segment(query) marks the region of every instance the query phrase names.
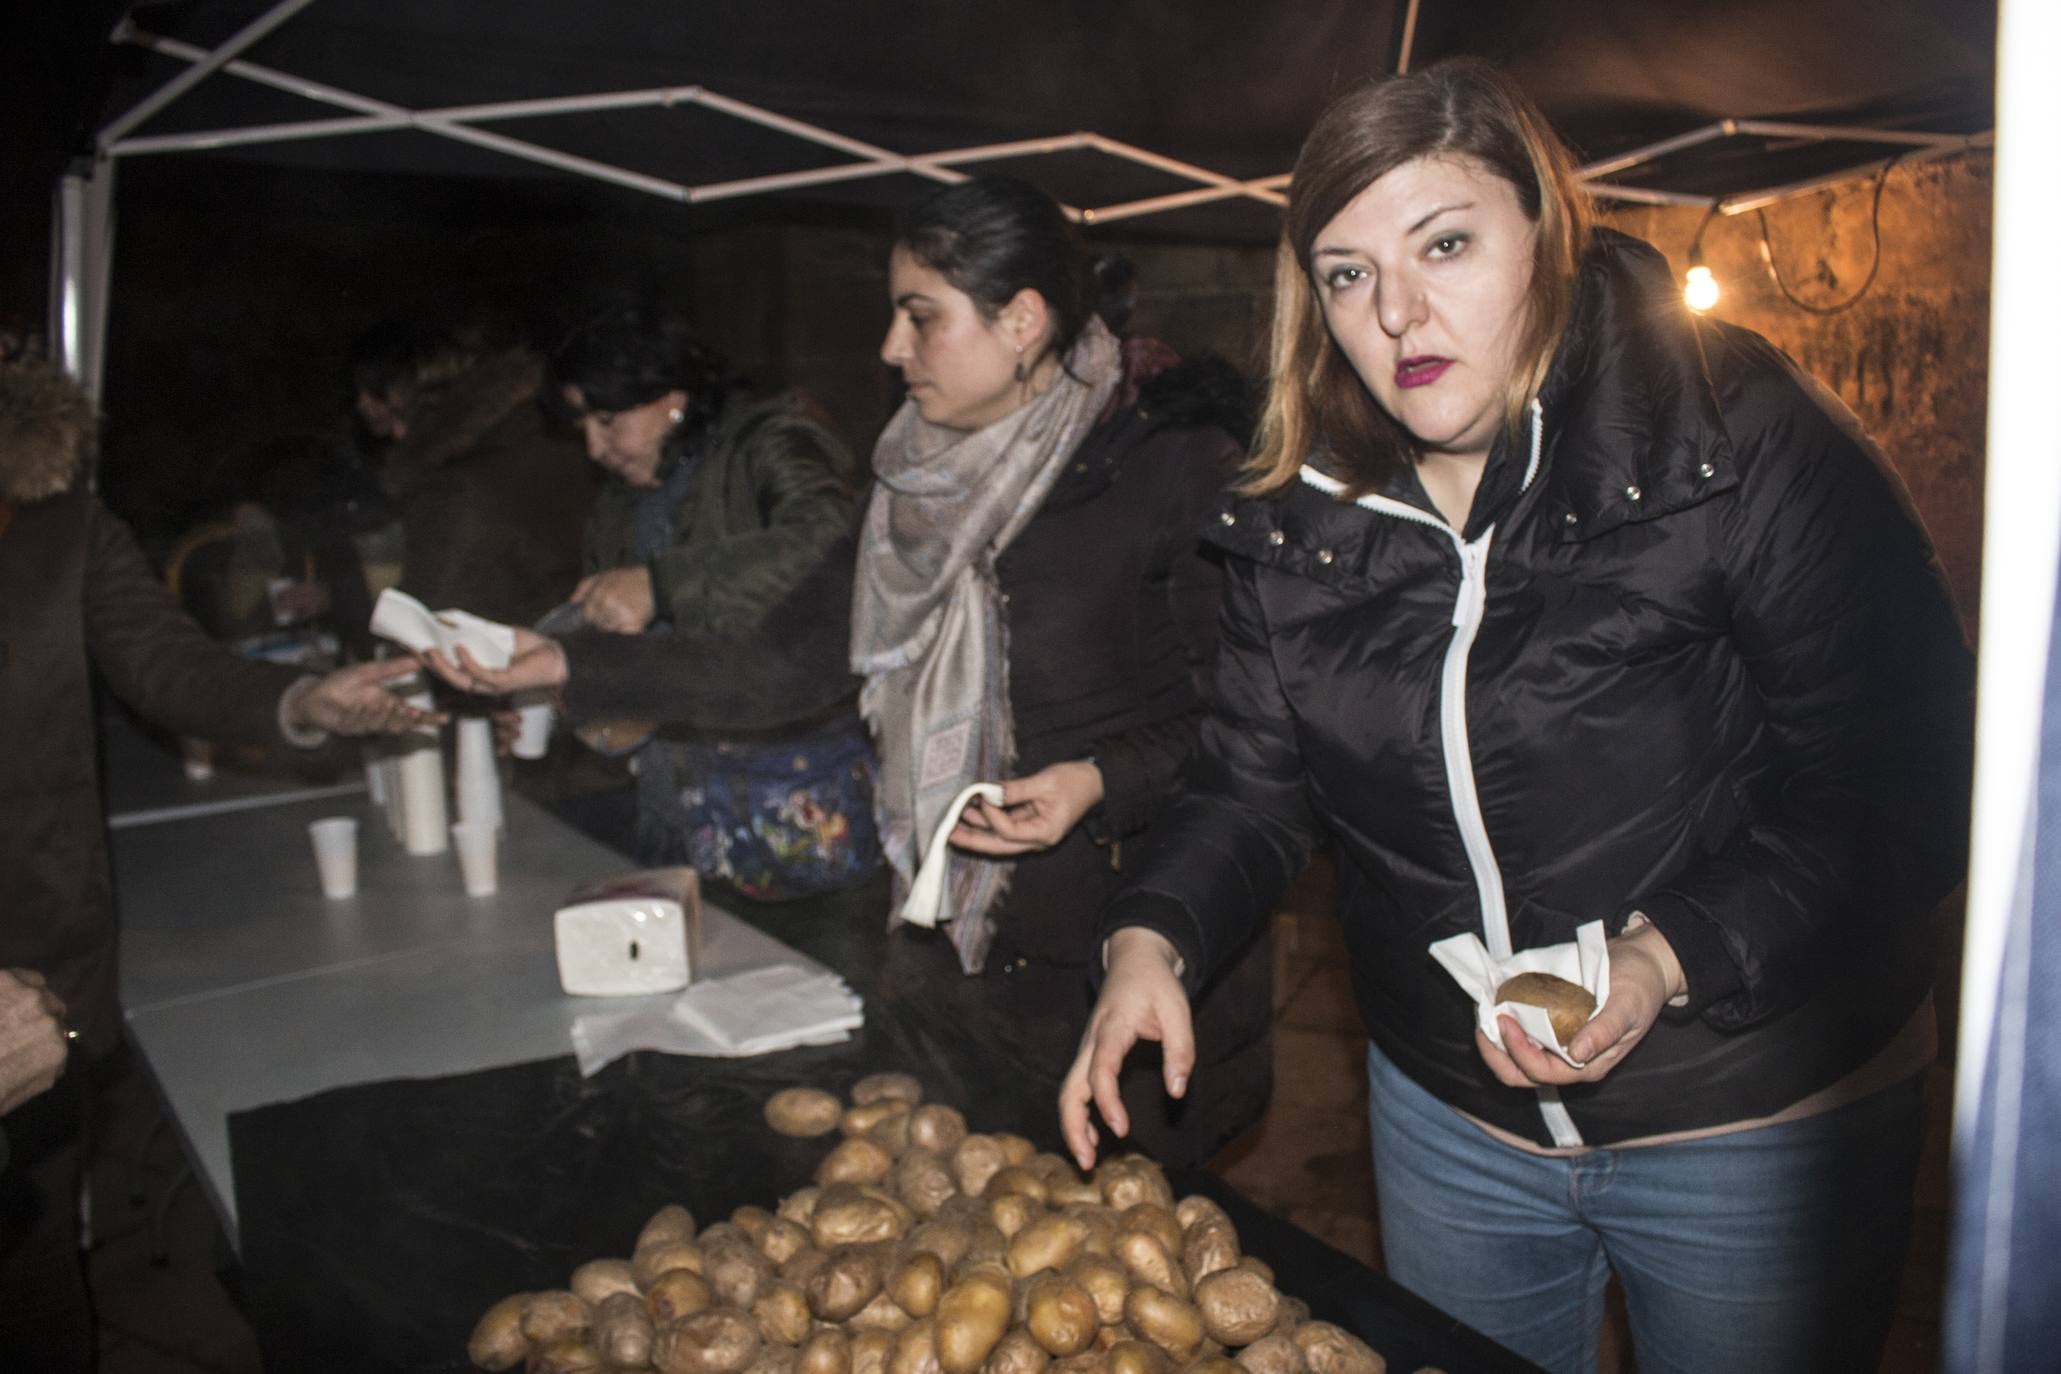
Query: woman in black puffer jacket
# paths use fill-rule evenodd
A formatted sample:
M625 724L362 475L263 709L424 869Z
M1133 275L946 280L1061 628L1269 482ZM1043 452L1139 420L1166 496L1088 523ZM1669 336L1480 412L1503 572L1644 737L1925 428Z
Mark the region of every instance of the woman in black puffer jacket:
M1754 334L1690 317L1659 254L1621 234L1588 230L1564 154L1525 99L1489 68L1462 63L1359 88L1325 114L1302 150L1281 252L1272 397L1244 497L1223 504L1212 538L1231 555L1212 708L1186 794L1155 824L1106 918L1108 980L1061 1104L1075 1153L1091 1157L1090 1095L1116 1130L1127 1124L1102 1084L1137 1038L1165 1039L1170 1090L1185 1066L1187 988L1245 936L1321 841L1339 855L1341 914L1367 1028L1382 1235L1391 1272L1449 1311L1551 1368L1591 1369L1607 1272L1623 1278L1641 1368L1872 1369L1893 1303L1908 1228L1924 1069L1934 1056L1930 914L1965 862L1971 667L1926 541L1896 480L1835 400ZM1492 956L1565 943L1599 919L1611 941L1608 997L1559 1058L1503 1015L1485 1035L1474 1003L1426 952L1446 937L1476 935Z

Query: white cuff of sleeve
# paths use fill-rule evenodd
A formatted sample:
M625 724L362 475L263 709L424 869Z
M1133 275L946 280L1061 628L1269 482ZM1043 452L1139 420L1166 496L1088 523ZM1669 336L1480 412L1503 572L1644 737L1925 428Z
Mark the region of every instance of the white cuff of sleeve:
M300 749L313 749L329 741L329 732L318 729L305 730L297 728L291 723L296 706L307 693L315 689L320 679L314 676L304 676L288 687L280 697L276 714L280 734L290 746Z

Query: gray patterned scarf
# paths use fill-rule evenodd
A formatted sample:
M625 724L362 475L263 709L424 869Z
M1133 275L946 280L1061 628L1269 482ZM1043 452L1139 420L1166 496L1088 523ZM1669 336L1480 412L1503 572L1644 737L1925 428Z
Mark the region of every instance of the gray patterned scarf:
M853 606L852 669L867 678L860 700L881 764L875 805L883 847L895 874L894 908L900 906L946 805L969 783L1005 779L1015 762L1013 723L1008 701L1007 648L994 561L1038 510L1068 458L1089 432L1119 380L1119 348L1102 323L1091 318L1049 390L1003 418L969 434L930 424L906 401L875 445L876 483L860 538ZM966 972L980 971L994 935L992 911L1007 887L1010 863L957 852L951 856L942 915Z

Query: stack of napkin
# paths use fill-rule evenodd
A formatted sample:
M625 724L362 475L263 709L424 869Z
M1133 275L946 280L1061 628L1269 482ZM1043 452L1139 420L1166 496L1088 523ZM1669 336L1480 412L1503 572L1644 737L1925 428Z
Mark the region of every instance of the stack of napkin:
M582 1074L590 1075L624 1053L638 1048L712 1057L747 1057L799 1046L839 1043L863 1023L863 1003L841 978L825 969L778 962L695 983L670 1003L631 1011L580 1016L573 1024L572 1037Z

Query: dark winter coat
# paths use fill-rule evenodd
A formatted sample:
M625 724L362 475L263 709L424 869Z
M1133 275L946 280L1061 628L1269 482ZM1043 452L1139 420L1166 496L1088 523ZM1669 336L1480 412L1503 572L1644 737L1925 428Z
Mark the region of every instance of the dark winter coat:
M1663 258L1643 244L1605 232L1583 266L1575 318L1540 396L1541 429L1492 453L1461 538L1436 515L1410 469L1358 506L1302 481L1271 497L1226 501L1211 536L1229 555L1222 650L1188 792L1162 816L1104 928L1143 924L1169 935L1199 978L1241 944L1320 840L1337 849L1341 909L1361 1011L1380 1050L1444 1102L1542 1144L1550 1142L1534 1095L1496 1084L1476 1052L1472 1004L1425 951L1436 940L1466 931L1522 949L1562 942L1596 918L1614 935L1634 910L1651 917L1683 962L1690 994L1607 1079L1560 1092L1583 1142L1598 1144L1761 1118L1831 1084L1878 1052L1920 1005L1931 983L1932 907L1964 867L1971 729L1971 665L1924 535L1897 480L1840 405L1758 335L1686 313Z
M941 932L899 926L891 947L890 978L897 994L946 1008L991 1044L1006 1046L1052 1086L1073 1058L1091 1006L1096 915L1118 888L1135 840L1171 788L1192 747L1201 712L1196 682L1214 652L1221 574L1218 560L1201 548L1197 533L1243 455L1240 384L1221 365L1197 362L1145 381L1086 437L1040 509L995 563L1006 614L1009 690L1021 777L1062 761L1092 757L1103 775L1106 798L1058 846L1017 859L984 970L968 977ZM1121 1086L1134 1123L1133 1142L1172 1162L1203 1159L1262 1114L1271 1084L1269 941L1248 931L1199 1005L1196 1086L1185 1103L1168 1103L1154 1064L1130 1065Z
M389 486L401 513L404 543L401 588L434 609L459 608L503 623L529 624L568 597L579 579L581 538L595 484L591 470L572 439L549 432L536 399L544 371L535 354L513 350L492 354L424 397L409 421L408 433L388 459Z
M639 556L634 531L635 488L612 479L597 497L586 540L585 565L588 572L646 563L650 566L657 617L681 632L730 636L748 631L817 564L850 523L853 496L842 474L850 468L841 443L786 397L755 404L731 403L715 421L713 431L681 453L669 454L659 474L662 481L680 461L697 465L672 513L673 547L649 561Z
M80 458L91 442L92 412L69 384L44 368L0 367L0 966L44 972L89 1048L110 1049L118 1029L115 1005L115 927L98 782L91 677L97 673L117 696L155 723L182 734L243 743L277 742L279 699L298 671L236 658L210 639L184 614L149 568L128 529L75 481Z

